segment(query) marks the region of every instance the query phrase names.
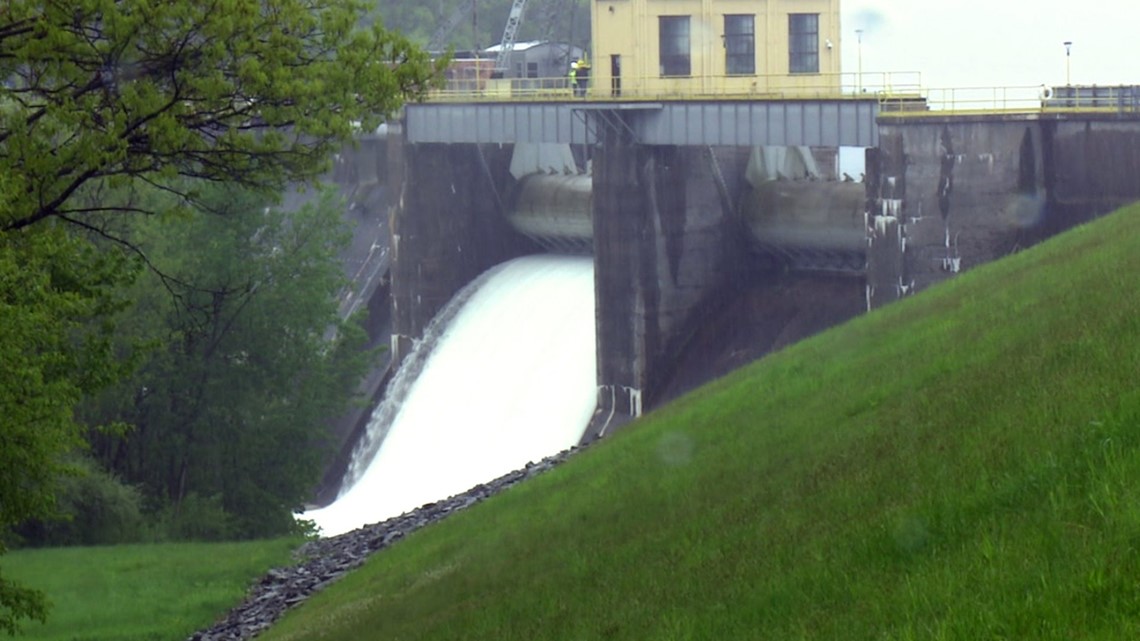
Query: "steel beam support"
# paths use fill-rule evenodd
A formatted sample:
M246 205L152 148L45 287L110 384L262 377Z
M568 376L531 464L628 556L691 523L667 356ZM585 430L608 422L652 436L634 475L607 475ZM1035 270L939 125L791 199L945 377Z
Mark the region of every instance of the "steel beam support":
M468 103L420 103L407 105L405 113L408 142L416 143L495 143L538 142L581 144L595 144L598 140L598 124L628 126L635 140L642 144L696 146L714 146L790 145L872 147L878 146L878 129L876 123L880 108L876 100L805 100L630 102L596 101Z

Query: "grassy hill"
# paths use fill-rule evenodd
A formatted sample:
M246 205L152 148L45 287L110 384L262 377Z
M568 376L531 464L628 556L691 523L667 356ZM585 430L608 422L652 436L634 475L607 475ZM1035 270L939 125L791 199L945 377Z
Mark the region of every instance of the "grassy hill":
M547 475L407 538L298 610L262 638L271 641L322 639L637 639L1140 639L1140 286L1140 207L1133 207L780 352L699 391L629 427Z
M792 347L695 393L602 442L554 471L404 540L287 618L262 639L780 639L1124 639L1140 637L1140 347L1140 211L1138 205ZM2 557L3 574L47 591L55 606L48 626L28 625L30 640L180 640L237 601L252 578L289 560L290 540L236 544L161 545L18 551Z
M106 547L21 550L2 556L3 575L45 592L53 605L47 624L26 623L23 639L39 641L172 641L184 639L194 632L211 624L242 598L251 581L271 568L290 564L297 538L263 541L209 544L199 543L110 546Z

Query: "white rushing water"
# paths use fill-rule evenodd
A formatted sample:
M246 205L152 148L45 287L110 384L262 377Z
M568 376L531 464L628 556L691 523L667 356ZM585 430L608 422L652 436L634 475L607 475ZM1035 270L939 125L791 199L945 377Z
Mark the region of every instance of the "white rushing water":
M442 333L394 413L394 418L374 457L350 488L343 489L334 504L302 515L315 521L327 537L395 516L426 503L445 498L577 444L596 406L596 368L593 265L590 258L541 255L520 258L495 267L485 274Z

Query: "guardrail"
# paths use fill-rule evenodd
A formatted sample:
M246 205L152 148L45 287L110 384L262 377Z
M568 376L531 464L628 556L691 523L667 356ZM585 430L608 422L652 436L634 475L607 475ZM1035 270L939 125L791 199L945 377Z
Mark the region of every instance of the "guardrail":
M659 77L590 77L571 80L568 76L541 78L490 78L491 68L485 70L468 69L464 78L446 80L443 88L429 93L427 102L541 102L579 100L625 102L650 101L733 100L840 100L877 99L884 117L935 117L943 115L969 115L1063 113L1140 113L1140 86L1092 86L1076 85L1053 87L1042 85L977 87L924 88L920 72L879 72L796 75L756 75Z
M489 78L490 69L482 73L476 72L469 77L446 80L443 88L429 93L427 102L507 102L583 100L624 102L637 101L721 100L856 99L873 99L885 94L919 93L921 85L919 72L889 72L795 75L755 75L664 77L579 78L572 84L569 76L550 78Z
M1052 87L1038 85L1032 86L936 88L913 93L880 93L880 114L889 117L935 117L945 115L968 115L1066 113L1140 113L1140 86L1072 86Z

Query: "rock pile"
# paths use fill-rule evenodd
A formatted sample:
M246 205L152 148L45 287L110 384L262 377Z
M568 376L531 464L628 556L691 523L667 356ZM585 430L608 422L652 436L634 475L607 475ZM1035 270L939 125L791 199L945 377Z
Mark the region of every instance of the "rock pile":
M267 628L288 610L364 563L368 556L384 549L413 531L438 521L451 514L471 506L516 484L548 470L565 460L580 448L572 448L562 452L446 499L425 505L405 514L337 536L308 542L297 551L298 563L290 567L272 569L251 588L244 601L211 627L193 634L187 641L236 641L252 638Z

